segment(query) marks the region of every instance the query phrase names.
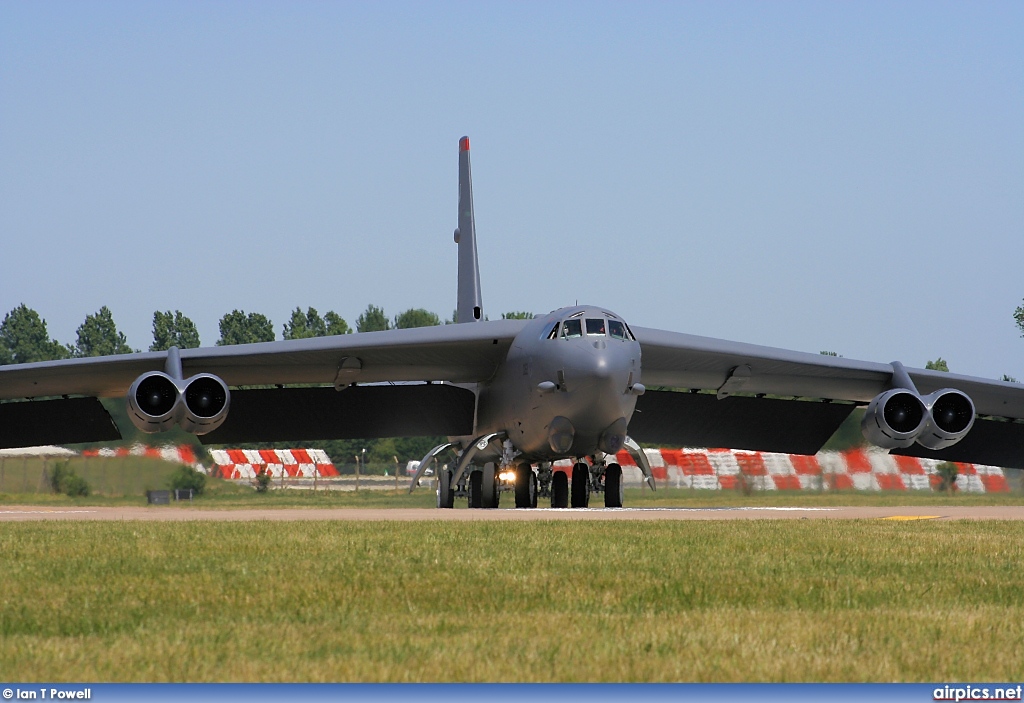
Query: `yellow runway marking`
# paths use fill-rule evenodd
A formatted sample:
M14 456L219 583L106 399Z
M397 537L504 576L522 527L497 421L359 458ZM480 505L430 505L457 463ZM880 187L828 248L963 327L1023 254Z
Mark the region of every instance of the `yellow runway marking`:
M896 515L898 516L891 516L880 518L881 520L900 521L924 520L933 519L937 519L942 516L934 515L906 516Z

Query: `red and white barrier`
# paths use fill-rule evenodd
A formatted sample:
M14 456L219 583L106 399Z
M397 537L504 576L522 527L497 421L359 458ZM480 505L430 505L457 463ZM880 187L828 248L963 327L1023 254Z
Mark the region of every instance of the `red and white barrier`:
M859 449L842 452L822 452L813 456L720 449L663 449L644 449L656 481L668 486L697 489L735 489L745 485L755 490L932 490L940 481L936 468L940 461L892 455L880 450ZM956 484L959 491L973 493L1006 492L1010 490L1004 471L997 467L956 462L958 473ZM642 480L640 469L627 451L620 451L615 459L623 468L624 480L629 484L639 484ZM554 470L570 471L573 463L569 460L555 461Z
M753 490L931 490L941 481L936 469L940 461L892 455L880 450L860 449L841 452L822 452L813 456L720 449L663 449L644 449L656 480L663 485L680 488L719 490L738 489L744 484ZM190 445L152 447L136 444L130 447L91 449L83 451L81 455L110 457L147 456L190 466L201 472L229 479L253 478L264 469L273 477L334 477L340 475L328 455L321 449L210 450L215 465L211 471L200 463ZM969 493L1009 492L1010 488L1002 468L957 462L957 490ZM640 470L628 452L620 450L615 459L623 468L623 477L627 484L639 485L643 479ZM554 463L554 470L571 471L572 460L561 460Z
M230 449L209 451L215 463L215 475L228 479L254 478L262 469L277 479L283 476L294 477L333 477L339 475L328 455L321 449L273 449L251 450Z
M188 445L168 445L157 447L153 447L141 444L135 444L129 447L124 447L92 449L88 449L81 452L82 456L116 457L139 456L144 456L187 465L203 473L208 473L208 469L199 462L192 447Z

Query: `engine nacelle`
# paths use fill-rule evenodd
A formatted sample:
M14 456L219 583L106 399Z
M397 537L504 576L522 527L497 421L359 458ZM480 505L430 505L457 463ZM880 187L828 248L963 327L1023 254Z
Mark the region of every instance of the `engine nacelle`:
M917 440L918 444L932 450L939 450L955 444L965 437L973 426L975 419L975 407L969 396L959 390L947 388L936 391L922 399L927 409L927 416L925 426Z
M143 432L154 433L168 430L177 424L188 432L199 435L205 434L219 427L226 419L230 403L230 393L225 383L217 377L210 374L200 374L184 380L175 379L165 373L153 371L142 375L132 384L127 395L128 415L134 425Z
M896 388L885 392L875 397L868 406L862 421L862 433L868 441L885 449L905 448L911 446L925 429L927 422L927 409L922 399L914 392L906 389Z
M197 435L209 433L221 425L227 417L230 401L230 391L222 379L210 374L199 374L185 380L185 388L182 394L183 402L183 411L179 424L184 430Z
M181 402L180 393L173 378L162 372L152 372L141 375L131 386L127 395L128 415L134 425L140 430L147 433L154 433L168 430L178 422Z

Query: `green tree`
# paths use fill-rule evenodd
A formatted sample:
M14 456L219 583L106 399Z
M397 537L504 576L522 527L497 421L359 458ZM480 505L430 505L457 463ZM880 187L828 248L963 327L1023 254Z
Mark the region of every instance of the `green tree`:
M304 314L298 306L292 313L289 322L284 323L282 335L284 339L298 339L314 337L321 337L327 334L326 325L324 320L315 308L309 307Z
M530 312L522 311L511 311L513 312L502 313L502 319L534 319L534 314Z
M128 346L125 335L117 330L111 311L107 306L103 306L95 315L88 315L83 323L77 330L77 342L75 346L69 349L74 357L91 357L133 353L135 350Z
M1007 374L1003 374L1001 380L1005 382L1017 383L1019 382L1016 378L1012 376Z
M394 327L397 329L406 329L420 327L436 326L442 324L437 314L421 309L410 309L395 316Z
M328 311L322 319L315 308L309 307L306 313L302 313L301 309L297 307L292 313L290 321L283 326L283 339L298 339L352 333L346 321L333 311Z
M390 324L387 317L382 308L377 307L371 304L367 307L366 311L357 318L356 325L357 332L381 331L390 329Z
M200 338L194 323L179 310L162 312L155 311L153 317L153 344L149 347L149 351L161 351L166 350L175 345L180 349L198 348L200 344Z
M222 317L219 323L220 338L215 345L222 346L271 341L275 340L275 335L272 322L264 315L257 313L247 313L236 309Z
M925 366L925 370L933 370L945 372L949 372L948 364L945 360L939 357L933 361L928 361Z
M25 363L67 358L70 351L48 335L46 323L35 310L28 308L25 304L21 304L6 314L0 326L0 364Z
M351 334L352 330L349 326L346 321L333 311L330 311L324 315L324 320L326 327L327 335Z
M1021 332L1021 336L1024 337L1024 304L1023 304L1015 309L1014 316L1015 323Z

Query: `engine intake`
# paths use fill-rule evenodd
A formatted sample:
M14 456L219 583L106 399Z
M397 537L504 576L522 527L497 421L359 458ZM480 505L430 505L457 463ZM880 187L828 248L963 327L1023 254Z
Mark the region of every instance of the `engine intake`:
M130 419L139 430L149 433L154 433L168 430L177 423L179 413L180 395L173 378L161 372L152 372L141 376L132 384L127 395L127 401Z
M963 439L973 426L975 419L975 408L970 398L959 390L946 388L936 391L922 399L928 410L926 425L917 440L919 444L929 449L938 450L952 445Z
M875 397L867 407L862 423L862 432L866 439L876 445L886 449L906 448L912 445L925 428L927 421L927 409L921 398L914 392L904 389L892 389Z
M169 430L176 424L188 432L199 435L205 434L219 427L227 417L230 401L230 393L225 383L219 378L210 374L199 374L188 379L176 379L165 373L153 371L142 375L132 384L127 395L128 414L133 424L140 430L147 433L154 433Z
M187 431L199 435L205 434L219 427L226 420L230 394L228 388L221 379L210 374L200 374L187 380L184 392L184 412L179 422L180 426Z

